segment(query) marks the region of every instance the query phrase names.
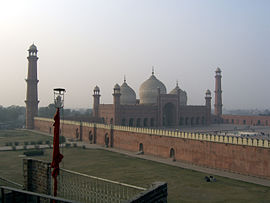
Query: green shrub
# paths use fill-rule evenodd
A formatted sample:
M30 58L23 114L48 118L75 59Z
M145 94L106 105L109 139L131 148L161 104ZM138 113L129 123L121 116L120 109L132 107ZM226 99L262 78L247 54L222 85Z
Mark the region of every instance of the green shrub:
M44 142L48 145L50 145L50 141L48 140Z
M12 146L12 150L15 151L16 151L16 146Z
M77 143L73 143L73 147L77 147Z
M15 141L14 144L16 146L20 145L19 144L19 142Z
M30 143L28 141L24 141L24 145L28 145Z
M39 156L44 155L44 151L42 150L31 150L24 152L24 155L29 156Z
M30 143L31 145L35 145L37 143L35 141L31 141Z
M86 149L86 146L84 145L81 147L84 149Z
M7 142L6 141L5 146L9 146L9 143Z
M67 144L64 146L69 147L72 145L70 143L65 143Z

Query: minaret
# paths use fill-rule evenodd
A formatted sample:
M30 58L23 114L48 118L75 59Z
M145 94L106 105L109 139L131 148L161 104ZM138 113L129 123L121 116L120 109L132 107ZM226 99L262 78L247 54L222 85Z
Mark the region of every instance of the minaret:
M38 52L37 48L33 43L28 50L29 54L28 58L27 56L28 62L28 76L26 80L27 86L26 101L25 99L26 107L26 128L29 129L34 129L34 117L38 115L38 102L39 104L38 97L38 92L37 85L39 81L37 79L37 59L38 61L37 52Z
M113 103L114 119L113 124L118 125L120 124L120 114L119 116L120 110L120 98L121 94L120 91L120 87L117 83L114 87L113 92L114 90L113 95Z
M205 105L207 108L207 124L208 126L211 122L211 99L212 99L211 95L211 91L208 89L205 94Z
M99 114L98 115L99 110L100 98L101 94L100 96L100 89L97 85L94 89L94 93L93 98L94 96L93 109L93 117L98 118Z
M222 114L222 98L221 81L221 72L220 68L217 68L215 72L216 72L215 79L215 103L214 108L215 106L215 110L214 114L218 117L221 118Z

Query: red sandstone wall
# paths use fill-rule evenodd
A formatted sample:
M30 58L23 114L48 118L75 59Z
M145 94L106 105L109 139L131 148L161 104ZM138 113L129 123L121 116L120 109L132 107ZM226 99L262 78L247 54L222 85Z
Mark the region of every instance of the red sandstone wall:
M270 149L268 148L219 143L187 139L161 136L113 130L113 147L136 152L139 151L139 144L142 143L145 154L150 154L166 158L170 158L170 150L172 147L175 151L175 159L181 161L203 166L213 168L235 172L247 175L263 177L270 179ZM111 133L110 129L100 129L96 129L96 143L98 144L105 145L105 134L107 133L111 141ZM75 130L80 127L76 125L64 125L64 135L68 137L75 137ZM49 126L52 126L52 123L36 120L35 125L37 130L48 132ZM84 126L82 139L85 141L89 141L88 136L90 130L94 135L94 129L89 127Z
M34 120L35 130L37 130L47 133L53 134L53 122L48 122L34 119L36 120Z
M211 168L215 168L248 175L265 177L270 178L270 149L256 147L236 145L194 140L150 135L145 135L128 132L114 132L114 147L134 151L139 151L139 144L142 143L145 154L150 154L160 156L166 158L170 158L170 150L172 147L175 151L175 159Z
M223 123L233 124L240 125L255 125L266 126L270 126L270 116L253 116L235 115L222 115Z

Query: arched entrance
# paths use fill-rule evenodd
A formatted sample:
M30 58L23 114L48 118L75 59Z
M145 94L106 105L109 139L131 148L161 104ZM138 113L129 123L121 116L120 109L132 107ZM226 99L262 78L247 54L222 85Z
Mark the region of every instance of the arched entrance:
M140 118L137 118L136 127L140 127L140 122L141 124Z
M143 149L143 144L141 142L139 145L139 151L141 152L145 151Z
M90 129L88 137L89 139L90 144L94 143L93 142L93 138L92 131Z
M109 146L109 138L108 133L106 133L104 139L106 148L107 147Z
M147 127L148 126L147 122L148 124L148 119L146 118L144 118L143 125L143 127Z
M126 125L126 119L124 117L121 122L121 125L124 126Z
M171 103L167 103L163 108L163 125L166 126L176 126L176 110L175 105L174 105Z
M134 119L132 118L130 118L129 121L129 126L132 127L133 125L133 123Z
M174 162L175 160L175 151L172 147L170 150L170 159L171 157Z

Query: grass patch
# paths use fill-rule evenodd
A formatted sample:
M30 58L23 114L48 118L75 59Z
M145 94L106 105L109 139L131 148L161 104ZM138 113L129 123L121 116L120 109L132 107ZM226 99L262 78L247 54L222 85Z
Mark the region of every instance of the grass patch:
M37 133L25 130L0 130L0 147L11 143L11 145L19 145L30 144L31 142L38 143L36 142L44 143L47 141L48 141L52 142L53 138L49 136L47 136Z
M205 182L204 178L206 174L150 161L126 156L121 154L100 150L76 148L64 148L62 153L64 154L63 163L60 164L60 167L79 172L104 178L144 187L149 187L154 181L164 181L168 183L169 202L266 202L270 201L270 188L216 176L218 182L212 183ZM17 156L23 152L11 151L9 152L0 152L0 163L6 163L0 165L0 174L17 182L22 183L22 160ZM35 156L34 158L51 162L52 150L48 148L43 156Z

